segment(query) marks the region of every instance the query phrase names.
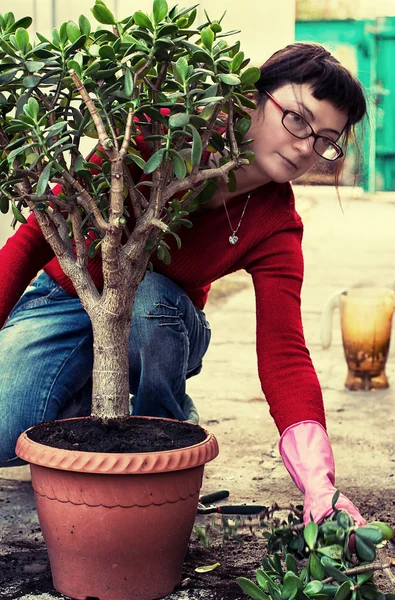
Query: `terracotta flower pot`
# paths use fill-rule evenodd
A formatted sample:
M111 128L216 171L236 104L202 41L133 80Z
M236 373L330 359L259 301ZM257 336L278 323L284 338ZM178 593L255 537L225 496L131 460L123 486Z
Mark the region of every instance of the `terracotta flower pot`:
M141 454L111 454L63 450L43 445L31 440L25 432L19 437L16 450L19 457L30 463L32 479L38 515L50 561L54 586L60 592L78 600L93 597L103 600L152 600L169 594L179 582L185 553L195 519L205 463L215 458L218 453L218 443L209 432L203 442L183 449Z

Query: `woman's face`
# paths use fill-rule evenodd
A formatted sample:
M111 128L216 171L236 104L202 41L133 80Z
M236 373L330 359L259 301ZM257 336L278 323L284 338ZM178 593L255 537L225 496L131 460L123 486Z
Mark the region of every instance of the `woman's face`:
M254 169L254 176L261 180L262 184L271 181L282 183L298 178L309 170L318 160L322 160L313 149L314 138L298 139L288 132L282 124L282 110L268 97L263 109L252 111L252 124L247 136L255 140L248 147L255 153L255 160L248 169ZM272 92L273 97L281 104L284 110L290 110L299 114L309 123L316 134L324 136L336 142L344 128L348 117L347 113L338 109L330 102L326 100L318 100L314 97L308 84L297 85L293 84L287 84Z

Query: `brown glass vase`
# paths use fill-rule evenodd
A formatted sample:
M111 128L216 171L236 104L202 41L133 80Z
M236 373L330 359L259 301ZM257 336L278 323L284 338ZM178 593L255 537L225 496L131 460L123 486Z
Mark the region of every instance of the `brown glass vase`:
M19 437L16 450L19 457L30 463L32 480L39 520L49 556L54 586L60 593L79 600L94 597L103 600L152 600L170 594L180 581L184 557L195 519L205 463L215 458L218 453L218 443L210 432L203 442L183 449L141 454L110 454L57 449L32 441L25 432Z
M332 318L332 311L338 307L340 311L341 330L344 353L348 369L345 383L345 387L351 390L378 390L388 388L389 384L385 371L390 345L393 312L395 307L395 295L393 289L370 286L353 288L334 295L325 305L322 316L322 343L324 348L328 348L331 342Z

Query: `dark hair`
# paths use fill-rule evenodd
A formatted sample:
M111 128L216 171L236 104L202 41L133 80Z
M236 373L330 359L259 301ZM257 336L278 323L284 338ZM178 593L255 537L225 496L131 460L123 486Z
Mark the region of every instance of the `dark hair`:
M342 134L342 144L345 150L350 140L354 137L354 126L365 117L367 109L365 95L361 84L332 54L319 44L298 42L291 44L273 54L260 68L261 77L255 85L258 92L257 105L259 107L264 105L267 99L265 91L272 92L286 84L309 84L314 97L319 100L329 100L337 109L345 111L348 115L348 119Z

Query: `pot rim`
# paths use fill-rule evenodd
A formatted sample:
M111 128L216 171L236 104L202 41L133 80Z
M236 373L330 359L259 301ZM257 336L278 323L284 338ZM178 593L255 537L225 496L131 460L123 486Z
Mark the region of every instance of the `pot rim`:
M206 439L195 445L184 448L155 452L135 453L109 453L91 452L54 448L31 440L26 433L42 425L41 423L29 428L19 436L16 446L16 453L18 457L31 464L54 469L85 473L92 473L114 475L141 474L140 475L182 470L200 466L214 459L219 453L218 443L214 435L199 425L206 434ZM136 418L183 422L168 418L144 416L130 416L131 419ZM90 419L89 416L57 420L60 422L73 420Z

